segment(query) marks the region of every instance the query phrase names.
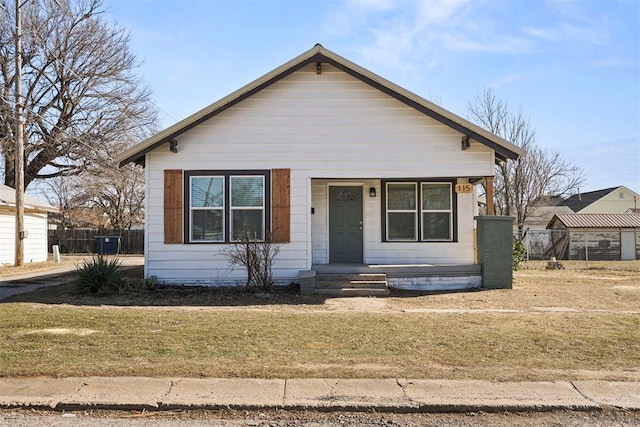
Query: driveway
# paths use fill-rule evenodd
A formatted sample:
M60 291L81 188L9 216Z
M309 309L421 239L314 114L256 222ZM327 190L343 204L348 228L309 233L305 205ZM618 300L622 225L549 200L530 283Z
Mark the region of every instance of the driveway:
M3 274L0 280L0 301L17 294L26 293L45 287L61 285L67 283L75 277L74 272L79 264L80 266L84 260L90 260L93 256L76 256L65 259L61 264L48 263L47 268L40 268L36 271L29 272L27 271L12 275ZM122 263L123 267L128 268L144 265L144 256L118 256Z

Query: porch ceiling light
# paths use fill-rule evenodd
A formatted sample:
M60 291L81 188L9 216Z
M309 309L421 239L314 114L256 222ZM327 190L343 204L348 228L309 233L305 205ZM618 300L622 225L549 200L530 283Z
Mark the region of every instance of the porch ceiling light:
M370 187L369 192L369 196L373 198L377 197L376 196L376 188L374 187Z

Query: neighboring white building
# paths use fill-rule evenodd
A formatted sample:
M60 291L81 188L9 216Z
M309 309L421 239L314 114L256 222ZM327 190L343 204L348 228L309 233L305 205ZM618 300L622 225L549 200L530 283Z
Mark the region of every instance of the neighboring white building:
M26 263L47 261L48 253L48 233L47 216L48 212L56 212L57 208L42 202L25 193L24 200L24 225L27 235L24 241L24 259ZM15 190L5 185L0 185L0 264L15 264L15 259Z
M248 231L261 239L269 233L282 247L274 267L276 279L282 283L296 282L300 271L331 264L368 265L407 264L474 265L474 219L477 203L473 186L493 179L495 162L518 158L524 150L341 57L318 45L246 86L128 150L117 158L121 166L133 162L145 165L146 183L145 274L166 283L201 284L243 283L244 271L232 270L220 250Z

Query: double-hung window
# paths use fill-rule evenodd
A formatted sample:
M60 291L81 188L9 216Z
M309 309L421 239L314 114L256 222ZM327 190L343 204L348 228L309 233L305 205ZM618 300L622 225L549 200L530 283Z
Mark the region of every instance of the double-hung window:
M385 241L453 241L454 203L451 182L407 181L385 181L384 219L385 231L383 237Z
M231 240L243 240L248 237L251 240L264 240L265 232L265 176L230 176L230 185L231 203L230 228L232 231Z
M269 181L270 175L268 171L186 171L185 187L189 203L185 204L189 210L185 229L189 243L220 243L231 242L247 238L260 241L264 240L269 228Z
M422 208L421 212L422 218L421 226L422 230L422 241L431 241L436 240L447 241L452 240L453 209L452 208L452 183L427 183L423 182L421 185L421 202Z
M224 241L224 237L225 229L224 224L225 176L194 176L190 178L190 199L191 203L190 210L190 241L196 242L201 241L219 242Z

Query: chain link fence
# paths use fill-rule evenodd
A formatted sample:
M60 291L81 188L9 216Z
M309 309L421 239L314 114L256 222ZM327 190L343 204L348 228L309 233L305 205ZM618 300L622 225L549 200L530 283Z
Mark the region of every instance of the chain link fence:
M596 261L621 260L622 248L620 232L616 231L584 231L561 229L563 230L526 230L523 241L527 255L527 260L548 260L554 257L559 260L591 260ZM517 230L513 237L518 237Z

